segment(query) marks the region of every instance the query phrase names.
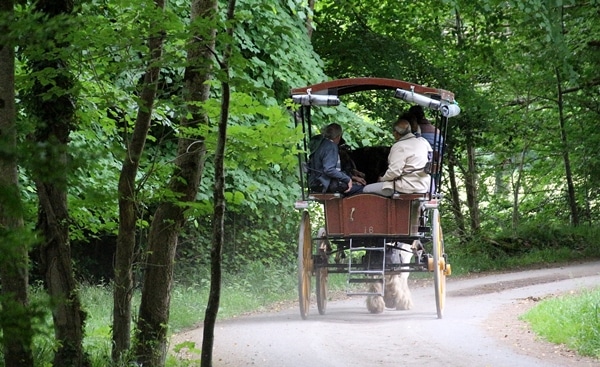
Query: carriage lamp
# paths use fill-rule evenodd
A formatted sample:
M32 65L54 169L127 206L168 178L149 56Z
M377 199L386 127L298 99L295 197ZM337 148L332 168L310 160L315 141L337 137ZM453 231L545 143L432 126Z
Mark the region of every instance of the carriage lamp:
M443 116L448 118L456 116L460 114L460 107L456 104L443 104L440 108L440 110Z
M441 101L433 99L424 95L416 93L413 91L409 91L399 88L396 91L394 96L401 99L411 103L415 103L423 107L435 110L440 110Z
M410 103L415 103L419 105L430 109L437 110L441 111L442 115L448 118L456 116L460 113L460 108L457 103L451 104L447 103L444 101L437 100L421 94L415 93L413 90L409 91L399 88L395 92L395 97L406 101Z
M292 99L294 103L300 104L304 106L337 106L341 103L337 95L322 95L312 94L308 93L310 94L292 95Z

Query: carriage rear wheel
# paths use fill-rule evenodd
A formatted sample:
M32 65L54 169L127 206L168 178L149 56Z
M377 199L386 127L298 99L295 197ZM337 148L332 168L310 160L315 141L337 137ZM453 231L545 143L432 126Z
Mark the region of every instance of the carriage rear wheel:
M318 310L320 315L324 315L326 311L327 301L327 286L328 270L325 266L316 270L316 281L317 293L316 291L317 299L317 304Z
M303 211L300 226L298 244L298 287L300 312L302 319L306 319L308 316L310 304L310 298L311 274L313 270L312 247L311 229L310 222L310 217L308 211Z
M316 264L314 265L316 278L316 294L318 311L320 315L325 315L327 303L328 263L327 249L328 245L326 230L322 227L318 232L317 237L319 238L318 243L318 255L316 258Z
M440 222L440 215L438 209L434 209L432 222L433 232L433 255L434 275L435 295L438 320L443 317L443 311L445 303L446 270L446 262L442 229Z

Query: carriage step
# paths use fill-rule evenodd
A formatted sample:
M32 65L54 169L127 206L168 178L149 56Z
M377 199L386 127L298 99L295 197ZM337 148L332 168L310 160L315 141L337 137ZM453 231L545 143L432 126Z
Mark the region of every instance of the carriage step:
M383 279L381 277L380 279L374 278L351 278L347 280L350 283L383 283Z
M383 275L385 271L381 270L351 270L350 269L349 274L357 274L374 275L372 274L379 275Z
M349 250L352 251L383 251L387 248L383 247L350 247Z
M349 296L383 296L383 293L379 292L347 292L346 295Z

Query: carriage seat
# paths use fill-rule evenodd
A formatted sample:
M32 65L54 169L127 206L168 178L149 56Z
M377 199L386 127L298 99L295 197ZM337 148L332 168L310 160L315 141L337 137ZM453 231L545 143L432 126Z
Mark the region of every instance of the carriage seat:
M343 196L339 193L309 193L309 197L308 195L309 200L319 201L324 201L343 198Z
M387 197L388 199L399 200L415 200L427 198L428 193L413 193L409 194L405 193L401 193L395 192L391 197ZM309 193L309 200L317 201L321 202L322 201L344 198L340 193ZM364 194L356 194L350 197L354 197L364 195L376 195L374 194ZM386 197L378 195L379 197L386 198Z

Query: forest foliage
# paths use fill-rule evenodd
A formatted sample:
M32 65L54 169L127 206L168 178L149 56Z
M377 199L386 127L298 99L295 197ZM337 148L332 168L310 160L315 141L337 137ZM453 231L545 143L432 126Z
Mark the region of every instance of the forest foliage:
M591 20L598 14L593 2L518 2L483 1L472 4L453 1L398 4L394 2L317 1L314 15L299 2L238 3L235 42L238 48L234 62L235 86L232 101L227 153L228 245L224 256L233 262L285 257L298 223L291 204L298 195L296 153L301 135L284 108L289 89L333 78L368 76L395 78L454 91L463 113L453 121L450 137L459 176L468 171L465 147L469 138L476 148L477 185L483 230L490 233L529 221L544 220L569 225L572 215L569 211L563 155L568 154L572 160L578 212L586 225L594 222L598 215L594 205L597 158L594 152L598 114L598 26ZM73 44L68 51L72 68L77 71L77 99L78 129L71 134L69 188L72 238L82 244L116 232L116 183L124 152L123 140L130 134L136 111L136 92L147 51L144 36L154 15L144 1L95 1L82 3L79 17L71 20L79 31L63 35ZM178 131L175 118L181 111L181 71L185 67L186 17L189 12L187 1L172 1L161 24L166 27L165 53L162 59L159 95L153 111L153 124L139 175L138 192L140 232L149 225L152 204L169 193L161 188L174 158L173 141ZM325 111L321 124L335 119L347 127L346 138L353 147L389 142L384 130L405 106L389 99L360 96L341 111ZM208 149L206 168L189 226L182 234L182 254L207 250L212 194L211 153L215 135L209 124L204 132ZM27 56L26 39L45 36L32 23L27 7L22 7L13 29L23 44L18 46L22 61ZM35 78L43 80L44 75L27 73L25 64L17 63L17 98L24 108L27 96L21 94ZM22 174L23 195L30 210L28 224L35 215L35 190L26 174ZM21 136L26 136L34 122L23 108L18 119ZM36 164L27 143L20 145L22 166ZM205 106L214 122L218 119L219 99L214 97ZM305 21L313 16L312 44L305 35ZM566 120L567 141L561 139L560 118ZM466 217L470 208L461 202ZM56 19L57 30L66 28ZM368 120L358 121L355 113ZM202 263L202 256L191 256Z

